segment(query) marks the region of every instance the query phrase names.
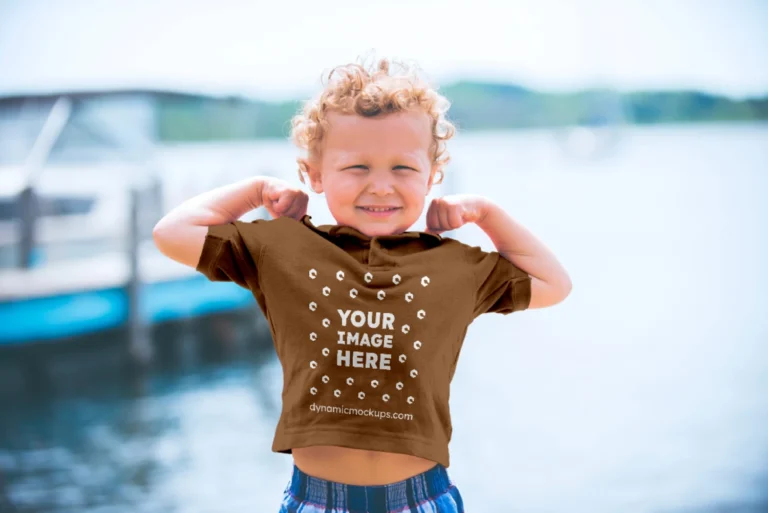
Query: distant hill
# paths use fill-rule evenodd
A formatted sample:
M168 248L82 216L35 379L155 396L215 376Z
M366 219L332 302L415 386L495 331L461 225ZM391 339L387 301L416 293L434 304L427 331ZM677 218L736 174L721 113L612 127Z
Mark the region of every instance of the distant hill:
M721 122L768 120L768 97L741 100L695 91L650 91L619 94L603 90L591 90L559 94L538 92L514 85L473 82L459 82L440 89L452 103L449 116L463 131L567 126L579 124L596 125L620 122L636 124ZM286 137L290 130L290 118L300 109L300 101L268 102L241 98L179 97L167 96L158 99L158 131L162 141L187 141Z

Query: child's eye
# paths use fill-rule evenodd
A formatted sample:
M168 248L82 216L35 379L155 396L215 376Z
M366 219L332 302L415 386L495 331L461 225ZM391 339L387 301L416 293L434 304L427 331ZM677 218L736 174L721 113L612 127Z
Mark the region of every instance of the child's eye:
M344 170L358 170L356 169L364 170L368 170L368 167L364 165L355 165L351 166L347 166L341 169ZM403 165L399 165L392 168L395 170L401 169L418 172L418 170L412 167Z

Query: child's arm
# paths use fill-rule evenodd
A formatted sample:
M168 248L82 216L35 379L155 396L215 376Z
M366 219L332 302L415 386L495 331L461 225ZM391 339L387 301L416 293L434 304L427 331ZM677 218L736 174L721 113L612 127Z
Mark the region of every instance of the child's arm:
M563 301L570 293L572 285L569 275L551 251L529 231L510 216L500 207L484 197L481 202L480 215L476 223L491 239L498 252L517 267L525 271L532 277L530 309L548 307Z
M271 177L252 177L205 192L187 200L170 211L153 228L153 239L160 252L172 259L191 267L196 267L200 259L209 226L217 225L235 221L250 211L264 205L273 217L287 215L298 219L305 214L308 197L304 192L291 186L284 181Z
M516 266L531 276L531 298L529 308L541 308L554 305L564 300L570 293L572 285L569 275L549 249L530 232L506 213L501 207L484 197L472 195L454 195L441 198L436 198L430 206L427 217L428 229L436 232L454 229L468 222L474 222L488 235L499 253Z

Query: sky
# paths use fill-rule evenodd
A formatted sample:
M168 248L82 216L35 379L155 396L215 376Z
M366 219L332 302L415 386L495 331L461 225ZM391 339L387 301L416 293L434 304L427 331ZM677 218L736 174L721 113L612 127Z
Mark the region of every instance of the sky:
M365 54L403 59L417 64L439 86L461 79L476 79L517 84L541 90L560 91L601 85L622 90L663 89L696 89L739 97L768 95L768 0L389 0L385 2L338 0L330 3L313 0L133 0L0 0L0 94L128 87L176 89L216 94L248 95L268 100L290 99L308 95L320 88L320 77L332 67L354 61Z

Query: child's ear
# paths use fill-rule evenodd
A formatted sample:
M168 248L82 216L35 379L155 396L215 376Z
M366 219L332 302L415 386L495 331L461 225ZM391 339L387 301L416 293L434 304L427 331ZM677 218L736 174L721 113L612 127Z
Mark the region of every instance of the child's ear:
M301 183L307 183L304 178L305 174L309 182L309 185L313 192L319 194L323 192L322 183L322 177L317 165L308 159L300 158L297 161L299 165L299 172Z
M433 166L431 171L430 176L428 181L427 194L429 194L433 185L438 185L443 182L444 172L440 166Z

